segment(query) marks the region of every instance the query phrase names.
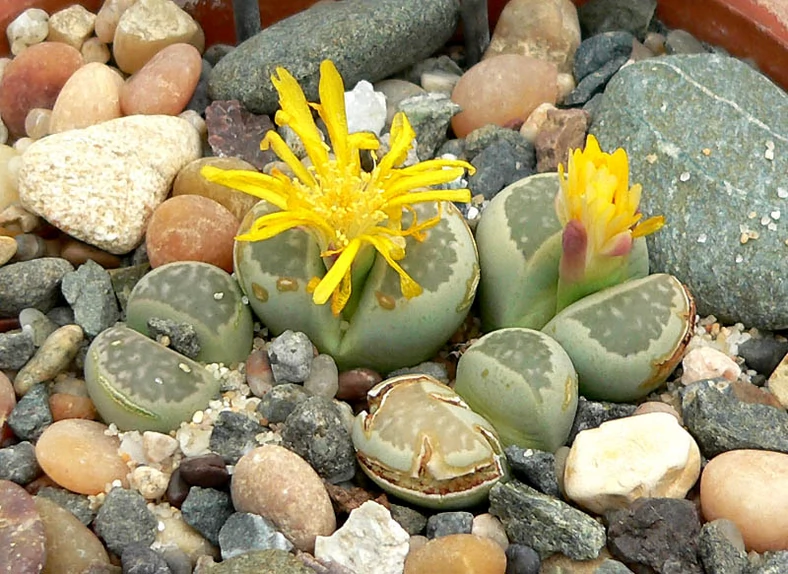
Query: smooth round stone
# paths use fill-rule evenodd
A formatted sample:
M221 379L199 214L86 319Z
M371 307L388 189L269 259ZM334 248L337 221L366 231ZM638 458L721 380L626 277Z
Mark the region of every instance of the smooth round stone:
M11 135L17 137L24 135L25 121L28 112L34 108L52 109L60 90L69 78L83 63L82 56L78 50L65 44L53 42L46 42L29 47L8 64L0 82L0 115Z
M237 157L206 157L197 159L188 164L180 170L174 182L172 192L173 197L183 195L197 195L206 197L222 205L241 221L246 214L260 199L253 196L207 180L199 173L205 165L227 170L240 170L257 171L253 165Z
M62 244L59 256L77 267L85 263L89 260L92 260L106 269L114 269L121 266L121 258L118 256L88 244L69 237Z
M83 128L120 117L120 92L123 85L123 79L117 72L105 64L96 62L86 64L74 73L65 84L59 94L52 110L49 127L50 133L58 133L72 129Z
M404 574L456 574L460 572L464 574L504 574L506 570L506 554L499 544L490 539L468 534L453 534L431 540L421 547L409 553L405 563Z
M788 550L788 455L772 451L750 450L733 450L721 454L709 461L701 475L700 498L703 515L707 521L725 518L735 523L741 532L747 549L759 552Z
M141 69L128 79L121 89L120 100L121 110L124 115L143 114L153 114L176 115L183 111L193 94L199 80L202 67L202 59L198 50L190 44L178 43L164 48L149 60Z
M49 404L52 415L54 421L69 419L81 419L94 420L97 415L95 406L90 398L85 396L77 396L65 393L52 393L49 398Z
M25 131L28 137L32 139L39 139L49 134L50 122L52 111L40 108L33 108L28 113L25 120Z
M461 112L452 118L452 127L457 137L462 138L472 131L488 124L503 126L522 123L539 104L546 103L556 104L557 94L557 69L555 64L520 55L504 54L484 60L471 68L462 76L453 90L451 99L463 108Z
M196 195L183 195L170 198L159 205L151 217L146 233L146 243L151 266L155 268L165 264L180 261L200 261L218 266L229 273L233 272L233 254L234 238L239 226L239 221L235 216L220 204L208 198Z
M0 144L0 213L10 204L18 201L17 182L17 172L13 170L11 162L12 158L19 157L19 152L10 146ZM18 164L19 160L14 160Z
M46 539L46 564L41 574L57 574L75 572L83 572L93 565L110 565L109 557L103 545L96 535L81 522L74 514L48 498L37 496L34 500L35 507L43 523Z
M80 50L85 63L101 63L105 64L110 61L111 54L108 46L97 38L93 37L84 42Z
M122 15L136 0L105 0L98 11L94 27L96 36L99 41L105 44L110 44L113 42L116 29L119 21Z
M6 31L12 55L17 55L30 46L44 41L49 33L49 14L45 11L39 8L28 8L8 24Z
M44 525L35 507L33 499L23 488L12 482L0 479L0 566L4 573L37 573L42 571L46 554Z
M336 520L329 496L319 476L306 461L286 448L274 445L266 445L248 452L236 464L231 486L232 501L237 511L258 514L270 520L300 551L313 552L316 536L330 536L336 528Z
M36 454L39 464L47 475L60 486L77 493L94 495L103 492L106 486L117 479L126 488L128 467L118 453L119 441L118 437L105 434L108 427L100 422L76 419L68 419L54 423L45 429L36 445Z
M201 53L204 49L204 36L199 26L192 17L171 0L138 0L124 11L118 22L113 39L113 54L118 67L123 71L130 74L137 72L162 49L172 44L183 43L193 44Z

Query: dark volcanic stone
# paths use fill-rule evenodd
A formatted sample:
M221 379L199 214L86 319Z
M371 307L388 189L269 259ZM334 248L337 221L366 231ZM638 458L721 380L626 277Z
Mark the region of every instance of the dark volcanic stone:
M739 345L739 350L738 354L743 358L748 367L767 377L769 377L783 358L788 352L788 341L776 338L770 334L766 334L764 337L752 338Z
M261 151L260 143L267 132L275 127L267 115L256 115L250 112L237 100L218 100L212 102L205 110L206 127L208 132L208 142L215 155L219 157L238 157L254 165L259 171L266 165L277 158L272 151Z
M576 82L580 81L591 73L597 71L609 61L622 57L629 58L635 38L631 33L624 31L613 31L595 35L581 42L574 56L573 72Z
M184 521L196 530L214 545L219 545L219 533L226 520L232 515L234 511L230 495L226 492L208 488L192 487L186 499L181 506L181 510Z
M96 513L91 508L90 502L86 496L75 493L59 487L48 487L46 486L37 491L36 496L44 497L52 500L76 516L84 525L88 526L93 520Z
M788 194L788 154L784 153L788 123L788 95L765 77L738 59L712 54L668 56L640 61L621 69L609 83L590 130L597 137L603 150L626 149L630 160L630 182L643 185L641 209L645 216L663 214L668 222L663 229L647 237L651 271L671 273L687 285L696 300L699 315L713 314L726 324L737 322L767 330L788 327L788 308L773 302L788 300L788 262L783 221L778 213Z
M738 449L751 449L770 450L788 453L788 436L776 430L788 428L788 414L784 409L762 404L745 402L736 396L734 385L724 379L714 379L694 382L681 390L683 419L688 431L692 434L706 458L711 458L723 452Z
M698 540L698 555L706 574L744 574L748 564L742 536L732 521L721 519L703 524ZM736 537L735 542L730 538Z
M517 158L517 150L506 141L501 140L491 144L475 156L471 163L476 168L476 172L469 178L468 186L471 191L472 195L482 195L485 199L490 200L505 187L514 182L533 174L533 168L529 163Z
M309 101L317 101L320 62L325 59L333 60L348 90L362 79L374 83L429 56L445 44L455 31L459 15L459 3L455 0L346 0L338 3L321 3L269 27L240 45L216 64L209 81L209 95L216 100L238 99L254 113L272 113L278 108L278 95L270 80L277 66L285 67L300 83Z
M507 562L506 570L505 574L539 574L541 565L541 560L538 553L530 547L520 544L510 544L505 551Z
M156 338L162 336L166 336L170 341L171 348L189 358L194 359L199 355L201 348L200 340L193 325L179 322L169 319L154 317L147 319L147 326L151 337Z
M136 543L126 547L121 554L121 562L123 574L171 574L171 570L166 561L159 553L153 550L146 545L141 543Z
M46 313L54 307L60 293L60 284L65 274L73 270L73 265L64 259L47 257L18 263L10 264L0 267L0 318L16 317L24 308L32 307Z
M608 421L626 417L632 415L636 408L634 405L595 401L592 401L580 396L574 421L566 444L571 445L578 433L585 430L599 427L603 423Z
M15 483L24 486L31 482L41 475L42 471L37 462L34 446L29 442L25 441L5 448L0 449L0 480L7 480Z
M416 134L417 147L416 152L420 160L425 160L434 157L436 149L447 141L447 131L452 117L460 111L460 106L451 101L448 95L437 93L429 93L410 97L399 103L398 111L404 112Z
M40 383L31 387L28 391L18 402L8 417L8 424L18 438L35 442L41 435L46 427L53 423L53 419L49 404L49 395L46 384Z
M96 532L104 541L108 549L120 557L126 547L136 543L151 545L155 539L157 524L157 520L148 508L145 500L138 492L121 488L113 488L107 495L103 504L99 510L94 521L94 528Z
M428 518L426 528L426 538L432 539L455 534L470 534L472 530L473 520L473 514L465 511L454 511L452 512L441 512L431 516Z
M419 512L409 507L391 503L390 510L392 518L411 535L421 534L425 529L427 522L427 518Z
M222 559L226 560L255 550L263 550L276 548L288 551L293 549L292 543L278 531L270 521L263 517L255 514L240 512L236 512L227 518L219 533L218 537Z
M263 417L271 423L280 423L284 422L293 410L300 404L308 399L310 395L302 386L290 383L275 386L267 393L263 396L257 408L257 412Z
M110 276L106 270L92 260L88 260L75 271L67 273L63 277L61 289L64 296L74 311L75 321L89 337L94 337L104 330L112 326L119 319L120 315Z
M212 68L212 64L204 57L202 60L202 64L200 78L191 98L187 104L186 109L195 111L203 116L207 107L211 101L208 95L208 82Z
M583 33L583 37L593 36L603 32L625 30L642 40L653 17L657 4L657 0L591 0L581 6L578 10L578 16Z
M527 449L514 445L505 448L505 454L511 468L517 478L543 493L560 499L561 494L555 469L555 457L553 453L531 449Z
M322 478L334 484L353 478L356 470L355 453L351 437L343 422L339 412L331 400L320 396L313 396L298 405L287 418L281 430L283 445L305 459Z
M244 414L230 411L221 411L212 431L209 444L211 450L221 456L227 464L234 464L247 452L259 446L255 437L266 429L261 425ZM184 479L188 480L185 475Z
M777 551L775 552L766 552L754 559L749 569L747 570L747 574L783 574L788 571L788 551Z
M589 101L595 95L602 92L609 81L619 70L628 59L628 56L621 56L608 61L601 67L585 76L577 85L574 90L567 95L561 103L566 106L578 106L583 105Z
M608 546L612 553L626 564L648 566L662 574L704 574L697 557L697 540L701 527L698 512L694 504L687 500L664 498L643 498L637 500L627 509L612 512L608 518Z

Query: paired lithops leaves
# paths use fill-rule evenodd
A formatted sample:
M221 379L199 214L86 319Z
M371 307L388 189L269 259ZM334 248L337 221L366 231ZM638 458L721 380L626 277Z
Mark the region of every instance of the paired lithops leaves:
M88 394L105 423L115 423L120 430L158 431L165 433L178 428L179 423L190 420L195 411L205 408L211 399L218 395L220 384L203 366L127 327L115 326L102 332L94 339L87 352L84 371Z
M251 313L235 280L220 268L205 263L184 261L167 264L157 268L144 276L136 285L129 298L127 306L127 326L149 336L148 320L152 318L167 319L177 324L186 324L193 327L199 341L200 350L195 360L206 362L221 362L228 365L245 360L252 348L253 326Z
M478 259L472 235L459 211L451 203L444 203L441 222L424 232L425 238L422 242L406 237L406 257L398 262L424 290L420 295L408 299L401 294L399 275L378 255L366 276L353 282L353 290L360 290L358 305L351 311L334 316L329 305L316 305L306 287L311 278L325 276L326 268L317 243L309 233L298 228L285 231L264 241L235 243L235 269L240 284L257 316L276 334L288 329L303 331L322 352L332 355L341 368L370 367L385 372L404 366L416 364L432 356L444 344L463 321L473 300L479 275ZM272 208L261 201L244 219L239 233L244 233L256 219ZM419 221L424 221L438 213L433 204L414 205Z
M668 274L655 274L644 278L630 281L590 295L564 309L543 328L543 332L557 340L569 355L579 376L580 393L588 398L611 401L632 401L643 397L664 383L679 361L694 327L695 307L692 298L678 279Z
M505 446L513 445L553 452L565 443L574 420L578 397L578 379L570 358L557 342L540 332L522 328L506 328L486 335L470 346L462 356L458 364L455 390L474 411L482 415L494 426Z
M528 177L512 184L498 194L484 211L476 231L476 239L479 251L480 264L483 270L479 294L483 321L486 331L507 327L522 327L540 329L555 315L560 263L562 251L562 228L555 212L555 198L560 186L557 173L546 173ZM626 278L645 277L648 272L648 255L645 239L637 238L630 256Z
M493 485L508 475L501 445L491 424L477 413L473 412L451 388L426 375L404 375L381 382L368 392L369 412L363 411L356 417L352 433L359 463L366 474L384 490L420 506L445 509L469 507L484 500Z

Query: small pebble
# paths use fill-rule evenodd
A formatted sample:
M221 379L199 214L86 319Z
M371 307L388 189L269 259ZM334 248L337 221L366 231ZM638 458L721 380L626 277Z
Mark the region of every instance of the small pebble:
M496 517L489 513L483 513L473 517L471 533L475 535L490 539L496 542L505 550L508 548L509 544L505 529L501 521Z
M4 448L0 449L0 480L6 480L25 486L40 476L42 471L35 457L35 450L33 446L30 442L24 441L17 444Z
M80 52L84 60L85 64L94 63L105 64L109 62L111 55L108 45L95 37L90 37L82 45Z
M226 170L233 169L253 171L256 169L253 165L239 158L233 157L203 157L192 161L180 170L173 184L172 196L196 194L214 200L226 208L240 221L259 199L250 195L207 180L199 173L204 166L210 166Z
M356 368L348 371L344 371L339 374L338 387L336 398L341 400L353 402L366 400L367 393L370 389L383 380L382 376L378 373L370 369L364 368Z
M700 346L689 351L682 360L682 370L681 383L687 385L702 380L723 377L731 381L736 381L741 374L741 369L736 362L723 352L708 346Z
M32 386L25 395L21 398L8 418L8 424L16 436L23 440L29 440L34 442L39 439L46 428L53 423L53 420L48 401L49 395L45 384L40 383Z
M270 366L267 351L260 349L251 352L245 363L246 381L253 395L257 397L264 397L268 392L272 390L274 383L274 377Z
M468 534L455 534L434 539L422 547L410 553L407 558L405 564L404 574L456 574L460 571L464 574L505 574L506 568L506 555L499 545L491 540Z
M4 265L15 256L18 248L18 245L14 238L6 236L0 236L0 266Z
M173 574L164 557L143 543L135 543L125 547L121 555L121 565L123 570L123 574Z
M0 563L6 573L33 573L42 572L46 557L45 543L46 539L44 525L34 503L34 499L20 486L10 481L0 480Z
M47 257L34 260L11 264L0 267L0 292L4 293L0 301L0 318L15 317L24 309L31 307L36 308L43 312L49 311L55 304L60 293L60 284L63 277L66 273L73 270L72 265L64 259Z
M129 476L129 486L138 492L147 500L155 501L165 495L169 482L169 476L160 470L149 466L142 465L134 469Z
M312 361L309 375L304 382L304 389L314 395L322 396L331 399L337 394L338 388L338 368L332 356L325 354L318 354Z
M95 32L98 39L105 44L109 44L113 42L117 25L123 12L135 2L135 0L105 0L102 4L97 14L95 24Z
M83 330L77 325L67 325L59 328L49 335L30 361L18 372L13 385L18 395L24 395L35 384L52 379L67 368L77 353L83 341Z
M73 129L85 128L102 122L121 117L119 98L123 80L116 70L100 62L89 62L76 71L66 82L54 103L49 124L49 132L54 134ZM93 104L85 107L84 103L88 98Z
M14 370L21 369L28 362L35 352L35 345L33 336L30 329L25 329L19 332L5 333L0 333L0 369L5 369Z
M505 553L507 560L507 565L505 574L540 574L541 561L538 553L530 547L520 544L510 544L506 549Z
M410 535L414 535L419 534L424 531L427 522L427 518L415 509L409 507L391 503L390 506L390 511L393 519L397 521L406 531Z
M74 311L75 321L83 330L86 335L92 338L115 324L120 319L120 314L109 274L96 262L89 260L73 272L67 273L63 278L61 289L65 298Z
M49 498L65 509L72 513L82 524L86 526L90 525L95 516L95 512L91 507L90 503L87 496L81 495L62 488L49 486L43 486L36 494L37 497Z
M49 32L49 14L44 10L37 8L28 8L7 25L6 33L12 54L16 56L30 46L42 42L46 39Z
M79 4L70 6L52 14L49 20L49 32L47 40L51 42L60 42L69 45L79 51L86 39L93 34L96 17L96 15Z
M741 533L735 523L726 519L717 519L706 523L702 526L698 541L698 552L701 563L708 574L744 574L748 565L744 542Z
M187 484L207 488L219 488L229 483L230 479L230 475L227 469L223 457L214 453L186 458L181 461L179 468L180 475Z
M49 404L53 419L55 421L67 419L80 419L93 420L97 418L97 412L94 404L90 398L85 396L77 396L65 393L52 393L49 398Z
M215 545L219 546L219 533L226 520L232 515L234 511L232 502L228 493L210 488L195 487L190 488L188 495L180 507L184 521L201 534L210 542Z
M189 493L190 485L184 481L181 476L180 469L176 469L171 475L165 494L166 499L174 508L180 508Z
M58 328L58 325L39 310L33 308L29 308L21 311L19 315L20 324L23 330L28 329L32 336L33 342L36 347L42 346L47 338Z
M314 354L312 343L304 333L287 330L273 340L268 349L269 360L276 384L288 383L302 383L308 378Z
M290 551L294 548L292 543L279 532L275 528L273 524L265 518L259 515L242 512L235 512L226 520L219 533L218 537L222 559L227 560L254 550L279 549Z
M265 431L264 427L247 415L230 411L221 411L215 423L209 445L212 451L221 455L227 464L235 464L243 455L259 446L255 437Z
M516 445L509 445L504 451L510 466L516 477L541 492L557 498L561 496L558 478L556 474L556 456L552 453L531 449L526 449Z
M123 486L127 486L128 467L118 453L119 437L106 434L107 426L99 422L76 419L68 419L53 423L43 433L36 444L36 455L39 463L46 474L58 485L77 493L94 495L104 491L106 486L119 480Z
M148 508L145 500L138 492L121 488L113 488L106 496L103 504L97 514L93 525L96 532L103 540L110 551L121 557L126 547L139 543L149 545L155 541L157 526L157 520Z
M348 133L365 132L371 132L379 136L386 122L386 99L384 94L375 91L371 83L363 80L355 85L352 90L345 92L344 100L347 113L347 119Z
M426 526L426 535L428 539L432 539L455 534L470 534L472 530L473 520L473 513L462 511L455 511L451 512L444 512L438 513L429 517Z

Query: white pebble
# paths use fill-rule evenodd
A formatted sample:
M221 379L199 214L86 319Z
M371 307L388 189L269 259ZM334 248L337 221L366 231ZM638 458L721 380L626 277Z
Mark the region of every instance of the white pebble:
M386 107L386 98L383 93L375 91L371 83L362 80L350 91L345 93L345 103L347 114L348 133L365 132L372 132L379 136L385 125L387 112Z
M12 54L17 55L30 46L44 41L49 33L49 14L43 10L36 8L29 8L23 12L13 21L8 26L6 32L11 50Z
M178 443L174 438L162 433L151 431L144 431L142 441L144 453L148 462L159 463L174 454L178 447Z
M682 360L683 373L681 379L682 384L687 385L700 380L722 377L732 381L736 381L741 373L741 369L738 364L724 353L710 347L698 347L690 351Z

